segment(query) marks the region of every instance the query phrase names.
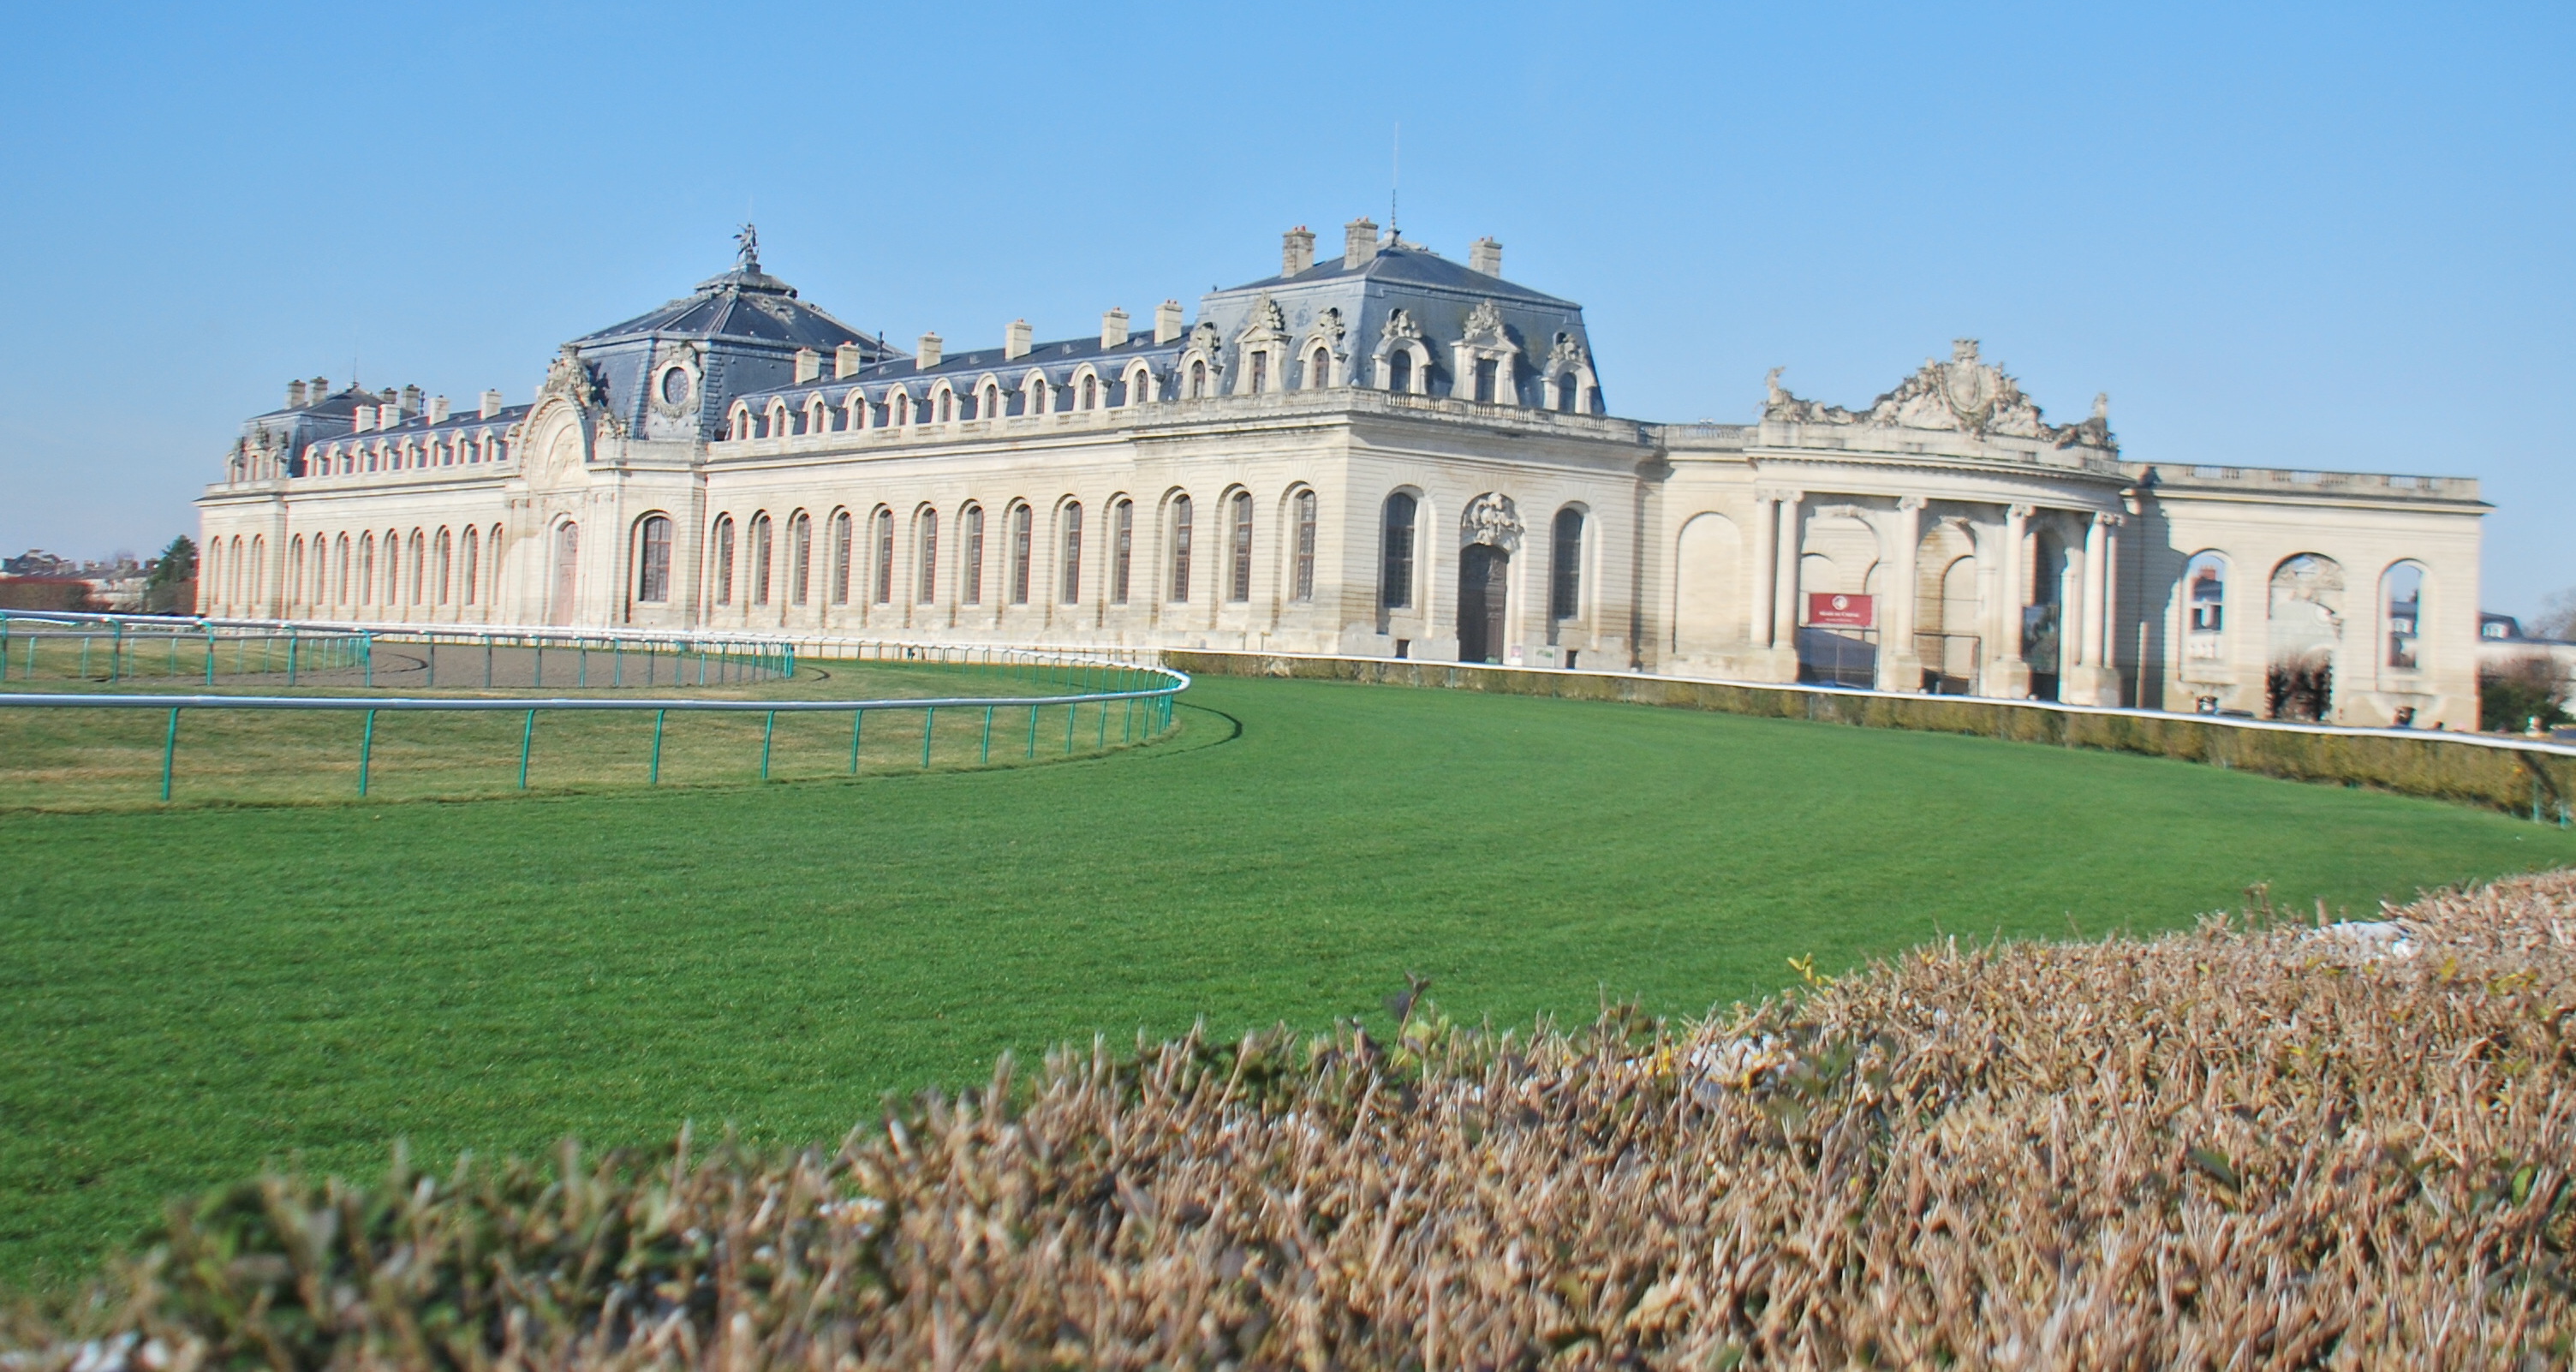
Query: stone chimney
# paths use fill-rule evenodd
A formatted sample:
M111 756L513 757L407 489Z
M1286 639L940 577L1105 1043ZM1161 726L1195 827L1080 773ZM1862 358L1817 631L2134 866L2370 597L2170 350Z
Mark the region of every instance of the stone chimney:
M942 339L934 332L925 332L920 338L916 355L917 368L924 371L937 367L940 363L942 355Z
M1378 251L1377 227L1373 221L1364 216L1346 224L1345 269L1357 269L1373 259Z
M1312 268L1315 260L1315 235L1303 225L1298 225L1283 235L1283 276L1295 276Z
M1471 270L1491 276L1500 277L1502 244L1497 240L1489 236L1477 239L1471 244L1469 265Z
M1129 317L1122 307L1114 307L1102 315L1101 344L1104 350L1125 346L1130 337Z
M1184 330L1182 308L1176 299L1168 299L1158 306L1155 315L1154 340L1157 345L1167 344L1180 338Z
M803 384L817 380L820 375L820 353L810 348L799 348L794 355L794 384Z
M503 395L498 389L487 389L479 396L479 418L489 419L497 416L503 407Z
M306 383L300 379L289 382L287 393L287 409L302 409L306 403Z
M1030 324L1024 318L1012 322L1006 327L1003 351L1006 361L1028 355L1032 350L1033 333Z
M354 410L352 416L353 431L363 433L376 428L377 408L371 405L359 405Z
M432 398L429 402L428 412L430 423L437 424L445 422L451 413L450 399L442 395Z
M405 416L418 414L423 410L424 394L417 385L407 385L402 388L400 399L400 413Z
M308 383L308 404L320 405L330 394L329 384L326 378L317 376Z
M856 375L864 364L863 349L853 340L839 345L834 356L834 379L847 379Z

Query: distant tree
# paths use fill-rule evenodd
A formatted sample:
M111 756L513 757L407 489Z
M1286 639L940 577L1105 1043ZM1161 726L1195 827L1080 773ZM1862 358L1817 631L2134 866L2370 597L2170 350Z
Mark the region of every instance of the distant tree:
M2564 641L2576 640L2576 587L2569 587L2545 597L2543 611L2524 627L2530 637Z
M2534 654L2483 666L2479 675L2481 729L2490 732L2521 733L2534 723L2543 729L2576 722L2566 711L2569 685L2549 658Z
M144 605L145 613L188 613L194 610L198 551L192 540L183 535L176 538L148 565Z

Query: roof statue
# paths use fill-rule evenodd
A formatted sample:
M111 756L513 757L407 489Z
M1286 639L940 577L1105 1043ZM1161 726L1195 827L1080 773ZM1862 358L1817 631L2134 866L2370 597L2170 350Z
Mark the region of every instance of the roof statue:
M2059 447L2082 446L2116 450L2118 445L2108 429L2107 396L2097 396L2091 417L2078 424L2054 427L2043 420L2040 409L2001 366L1980 359L1978 339L1957 339L1950 360L1927 359L1919 370L1860 412L1798 398L1778 384L1783 368L1774 367L1766 376L1765 421L1956 431L1980 438L1992 435L2052 441Z
M758 256L758 236L755 224L746 221L735 236L738 245L737 266L739 270L754 273L761 271Z

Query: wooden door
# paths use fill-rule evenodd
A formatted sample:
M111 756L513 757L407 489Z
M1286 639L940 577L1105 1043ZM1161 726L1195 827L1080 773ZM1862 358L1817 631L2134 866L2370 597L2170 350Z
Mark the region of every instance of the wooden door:
M1458 617L1459 655L1462 662L1493 662L1501 659L1506 635L1506 619L1508 552L1489 545L1469 544L1461 553Z

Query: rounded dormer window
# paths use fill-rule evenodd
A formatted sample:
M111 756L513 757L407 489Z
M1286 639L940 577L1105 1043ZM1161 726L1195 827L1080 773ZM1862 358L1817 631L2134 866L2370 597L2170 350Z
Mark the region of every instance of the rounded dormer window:
M665 403L675 407L684 405L689 401L693 382L687 367L674 365L663 371L659 384L659 393Z

